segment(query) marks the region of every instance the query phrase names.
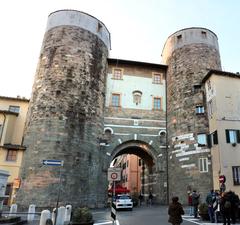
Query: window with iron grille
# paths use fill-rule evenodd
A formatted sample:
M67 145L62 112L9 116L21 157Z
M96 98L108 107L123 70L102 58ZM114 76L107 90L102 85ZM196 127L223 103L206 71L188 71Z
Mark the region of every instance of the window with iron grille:
M6 161L16 161L17 159L17 151L15 150L8 150L7 152Z
M156 110L161 110L161 98L157 97L154 97L153 104L153 109Z
M118 68L114 68L116 69L113 69L113 79L118 79L118 80L122 79L123 75L123 70Z
M156 84L161 84L162 82L162 75L159 73L154 73L153 76L153 83Z
M120 105L120 94L112 94L112 104L111 105L115 107L119 107Z

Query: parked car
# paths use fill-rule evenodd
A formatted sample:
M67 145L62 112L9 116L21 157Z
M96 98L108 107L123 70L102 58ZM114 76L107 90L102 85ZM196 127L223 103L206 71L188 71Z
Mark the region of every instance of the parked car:
M117 211L119 209L127 209L132 210L133 208L133 203L132 198L128 195L124 194L122 195L117 195L116 198L116 202L115 200L116 206Z

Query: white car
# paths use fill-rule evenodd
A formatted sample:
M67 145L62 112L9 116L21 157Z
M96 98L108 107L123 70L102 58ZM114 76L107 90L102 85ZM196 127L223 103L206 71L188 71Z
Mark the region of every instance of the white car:
M133 203L132 198L128 195L118 195L117 194L115 203L116 205L116 209L127 209L132 210L133 208Z

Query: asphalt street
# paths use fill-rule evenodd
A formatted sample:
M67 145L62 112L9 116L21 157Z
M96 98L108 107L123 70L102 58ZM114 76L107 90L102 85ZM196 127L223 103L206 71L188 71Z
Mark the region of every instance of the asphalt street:
M143 206L139 207L135 207L132 211L117 211L117 220L115 224L118 225L171 225L168 221L167 206ZM113 224L110 215L110 209L106 209L104 210L97 210L93 212L95 223L94 225L102 225ZM214 224L205 221L201 221L201 219L196 219L192 216L188 216L188 208L185 208L185 214L183 217L183 223L180 225L191 225L195 224L202 225L207 225ZM222 225L222 223L213 223L216 225L220 224ZM240 225L239 222L238 225Z

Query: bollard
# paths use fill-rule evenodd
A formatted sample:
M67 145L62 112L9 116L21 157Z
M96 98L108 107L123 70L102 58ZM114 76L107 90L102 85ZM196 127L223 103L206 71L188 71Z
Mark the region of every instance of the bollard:
M65 210L65 208L66 207L62 206L58 208L57 218L56 225L64 225Z
M54 208L52 212L52 221L54 225L55 225L56 213L56 208Z
M65 214L64 221L65 223L69 223L71 219L71 215L72 207L71 205L67 205L65 210Z
M10 209L9 216L9 217L13 217L16 216L17 210L17 204L12 204Z
M36 205L33 204L29 205L27 220L28 221L33 221L35 216L35 206Z
M51 214L49 210L43 210L41 213L40 221L39 225L46 225L47 220L51 218Z

